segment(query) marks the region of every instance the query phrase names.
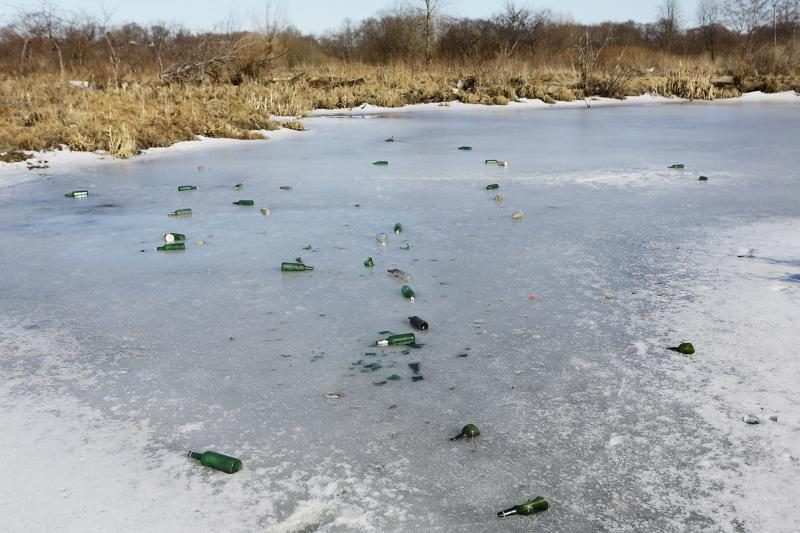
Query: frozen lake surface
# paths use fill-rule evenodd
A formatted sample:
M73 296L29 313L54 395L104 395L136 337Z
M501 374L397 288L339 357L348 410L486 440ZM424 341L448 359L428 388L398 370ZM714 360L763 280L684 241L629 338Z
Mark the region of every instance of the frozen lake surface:
M737 229L800 216L800 106L794 104L628 106L614 109L423 110L363 118L316 118L305 121L309 130L264 142L220 142L61 171L56 165L38 178L0 183L0 444L9 470L0 481L0 508L13 531L760 531L749 505L778 505L757 499L737 482L750 457L763 455L747 438L711 422L701 408L723 390L706 381L707 394L681 370L704 355L696 337L686 338L681 312L692 309L696 336L708 328L724 339L740 326L720 319L705 328L696 289L722 253L709 245ZM245 470L232 476L205 469L184 454L211 449L242 458ZM421 348L372 347L383 331L412 332L406 317L423 316L431 330L416 333ZM532 517L495 518L496 511L541 494L551 501L551 511ZM796 306L800 255L784 255L786 278L772 280ZM153 251L168 230L188 235L187 251L167 254ZM389 267L412 275L416 301L410 303L387 272ZM280 273L280 263L300 257L316 270L306 273ZM449 441L465 423L477 423L483 435L471 441ZM797 443L797 411L780 414L786 438ZM699 354L693 360L663 349L694 339ZM770 524L771 531L796 531L796 509ZM775 486L775 498L799 495L797 487ZM177 208L192 207L192 218L167 218ZM85 200L64 198L64 192L88 188ZM787 387L788 407L797 407L797 387ZM506 159L509 167L485 166L484 159ZM253 199L256 207L235 207L236 199ZM199 190L177 193L177 185L194 184ZM800 475L796 458L783 469ZM375 240L379 232L390 236L384 247ZM511 212L522 209L525 218L512 221ZM408 363L420 363L418 381ZM498 191L484 191L489 182L501 185ZM769 337L769 320L757 329Z

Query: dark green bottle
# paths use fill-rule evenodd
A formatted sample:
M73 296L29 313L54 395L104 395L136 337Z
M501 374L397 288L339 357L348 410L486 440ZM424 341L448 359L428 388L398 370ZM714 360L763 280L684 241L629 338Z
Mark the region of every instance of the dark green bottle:
M525 516L545 511L549 509L549 502L544 497L538 496L536 498L497 513L497 517L505 517L517 514Z
M399 235L402 231L402 226L400 223L396 223L394 226L394 233Z
M165 242L169 243L186 241L186 237L184 234L174 233L165 233L164 236Z
M242 461L236 458L212 451L207 451L201 454L196 452L189 451L188 457L198 460L205 466L231 474L240 471L243 467Z
M381 160L373 162L373 165L380 166L388 166L389 162L384 160Z
M242 183L238 183L234 185L234 189L237 190L237 191L242 189L243 185Z
M65 197L76 198L83 198L88 196L88 191L84 190L76 190L78 191L74 191L65 194Z
M403 334L394 335L390 336L385 339L378 340L376 344L380 346L398 345L415 343L415 335L412 333L407 333Z
M699 175L698 181L708 181L708 177L706 176L701 175L700 177Z
M401 288L401 293L405 298L409 299L413 302L415 299L415 294L412 288L407 285L403 285Z
M462 428L461 433L450 439L451 441L456 440L467 438L471 438L476 437L480 435L480 430L476 425L472 424L467 424Z
M675 347L670 347L667 349L686 355L691 355L695 353L695 350L692 343L684 342Z
M411 325L418 329L423 331L429 329L428 323L423 319L418 316L412 316L408 318L411 324Z
M296 262L295 263L289 262L283 262L281 265L281 271L286 272L309 271L315 270L312 266L309 266L302 263Z
M682 164L674 164L667 167L670 169L684 169L686 165Z
M471 151L472 149L472 147L470 146L460 146L459 145L458 150L467 151Z
M188 191L197 190L197 186L191 185L180 185L182 186L178 186L178 191L181 192Z
M364 261L364 266L367 267L374 267L374 263L372 257L368 257L368 259Z
M253 206L255 201L251 200L239 200L235 202L233 202L233 205L246 206Z
M170 242L156 248L157 251L185 251L185 243L181 242Z
M493 164L497 164L498 162L498 160L494 159L489 159L485 160L485 162L486 165Z
M499 184L493 183L495 184L490 184L485 187L485 190L495 190L499 188Z
M192 216L192 209L188 208L184 208L182 209L178 209L172 212L168 213L168 216L178 217L187 216Z

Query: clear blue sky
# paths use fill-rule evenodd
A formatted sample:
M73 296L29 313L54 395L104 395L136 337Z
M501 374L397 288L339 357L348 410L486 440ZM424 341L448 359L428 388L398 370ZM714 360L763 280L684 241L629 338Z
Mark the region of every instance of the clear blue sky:
M254 29L254 19L262 18L266 5L280 6L285 20L304 32L319 33L339 26L347 16L355 22L373 15L382 9L394 7L398 2L394 0L276 0L270 2L251 0L234 0L230 2L214 0L49 0L63 11L81 11L98 16L104 11L113 13L112 23L135 22L146 24L157 22L177 23L192 29L210 29L229 20L234 20L239 29ZM610 20L648 22L656 20L660 0L560 0L527 1L517 0L517 5L529 5L535 8L546 7L558 13L571 14L577 22L592 23ZM486 17L501 10L504 0L445 0L444 11L452 15L470 17ZM35 6L37 2L0 0L0 21L8 22L18 6ZM683 0L681 4L683 24L693 25L696 0ZM424 0L407 0L401 3L421 5Z

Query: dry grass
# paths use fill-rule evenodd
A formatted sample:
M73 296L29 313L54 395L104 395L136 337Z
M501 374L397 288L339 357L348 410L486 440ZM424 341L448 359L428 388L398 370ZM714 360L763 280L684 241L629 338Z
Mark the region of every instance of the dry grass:
M0 80L0 151L53 149L65 145L80 151L103 150L118 157L129 157L148 147L167 146L199 135L245 139L263 138L252 130L277 129L273 116L300 117L316 108L350 108L366 102L390 108L414 103L458 101L500 106L521 98L537 98L549 103L585 97L578 74L572 67L532 69L528 64L503 63L471 66L439 66L429 70L403 65L388 67L341 65L276 73L272 80L232 85L167 86L152 81L123 90L90 90L64 85L55 78L25 78ZM690 65L670 57L633 56L623 70L613 65L604 65L595 72L590 91L601 96L621 97L648 92L694 99L710 99L737 96L741 90L763 89L773 91L799 87L797 76L736 78L722 75L702 59ZM287 120L282 127L303 130L303 124L296 120Z

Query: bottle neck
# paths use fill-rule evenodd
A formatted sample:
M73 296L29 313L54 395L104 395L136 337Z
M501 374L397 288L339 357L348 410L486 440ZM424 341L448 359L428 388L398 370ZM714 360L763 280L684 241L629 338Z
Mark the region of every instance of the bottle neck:
M517 508L517 506L498 512L497 515L499 517L504 517L516 514L518 513Z
M197 452L189 451L188 456L194 459L200 460L202 456L202 454Z

